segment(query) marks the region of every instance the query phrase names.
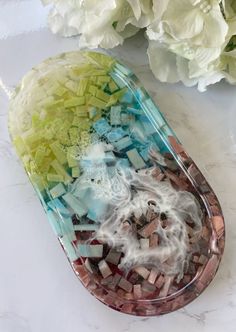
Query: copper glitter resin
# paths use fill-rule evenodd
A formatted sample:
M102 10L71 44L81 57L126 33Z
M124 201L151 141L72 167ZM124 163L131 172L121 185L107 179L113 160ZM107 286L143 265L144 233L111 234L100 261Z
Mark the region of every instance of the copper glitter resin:
M135 75L127 67L108 56L93 52L70 52L48 59L31 71L17 88L10 107L9 127L13 143L44 208L49 221L65 252L72 267L78 278L90 293L107 306L121 312L139 316L154 316L171 312L184 306L199 296L215 276L224 250L225 238L224 221L219 203L213 191L195 164L186 152L156 106Z

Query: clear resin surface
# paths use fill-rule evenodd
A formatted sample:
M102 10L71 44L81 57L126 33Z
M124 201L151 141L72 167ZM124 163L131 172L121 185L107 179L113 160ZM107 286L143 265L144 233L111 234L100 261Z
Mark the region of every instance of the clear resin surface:
M159 315L178 309L193 300L205 289L216 273L224 248L224 222L217 198L199 170L184 150L158 109L133 73L129 69L112 58L96 52L71 52L49 59L31 70L23 79L11 100L9 120L9 127L13 143L44 208L50 223L65 251L73 269L86 288L102 302L119 311L136 315Z

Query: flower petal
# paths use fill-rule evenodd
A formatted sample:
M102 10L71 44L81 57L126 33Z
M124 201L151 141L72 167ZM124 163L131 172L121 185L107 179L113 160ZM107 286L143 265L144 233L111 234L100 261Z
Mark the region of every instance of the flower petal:
M179 81L179 77L176 64L176 55L172 53L167 49L157 42L150 41L149 44L148 51L147 51L150 63L150 67L152 71L156 78L157 78L162 82L164 82L175 83Z
M214 6L213 6L210 12L206 15L204 15L204 26L201 34L194 39L193 40L194 44L199 46L212 47L217 47L222 45L225 41L227 35L228 29L228 25L223 17L222 13L221 13L219 5L218 4Z
M203 18L200 11L198 7L194 7L189 0L174 0L169 4L168 9L164 14L162 19L165 23L167 32L175 39L182 40L191 38L197 35L202 31L204 24Z
M137 21L138 20L139 20L141 16L141 11L140 0L127 0L127 1L130 5L133 11L134 15Z
M155 19L160 20L162 17L165 11L166 10L170 0L159 0L157 1L153 1L153 10Z
M225 76L223 72L213 71L214 72L210 72L200 78L198 82L198 89L201 93L202 92L206 91L206 87L210 85L214 84L220 81L225 78Z
M184 84L185 86L190 87L191 87L197 84L198 80L197 78L189 78L189 61L186 59L178 55L176 60L178 73L180 79Z

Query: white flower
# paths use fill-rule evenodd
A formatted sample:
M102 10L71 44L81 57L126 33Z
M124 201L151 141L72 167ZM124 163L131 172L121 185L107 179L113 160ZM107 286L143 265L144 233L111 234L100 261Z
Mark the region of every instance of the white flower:
M65 36L69 36L81 34L80 45L82 46L94 48L100 46L106 48L111 48L123 43L123 39L133 35L141 28L145 27L150 24L153 19L152 0L42 0L45 5L49 4L53 4L52 10L49 16L49 25L54 33L59 33Z
M228 26L222 14L218 0L205 1L195 0L161 0L164 3L165 9L162 16L154 21L147 29L147 35L151 40L149 44L148 52L151 68L157 78L164 82L176 82L181 81L189 87L198 83L199 90L203 91L207 85L212 84L220 80L224 77L219 59L221 54L227 43L227 38Z
M181 81L187 86L197 85L200 91L205 91L208 85L216 83L224 78L232 84L236 84L236 0L231 0L40 0L46 5L52 4L52 9L49 16L49 23L53 32L67 36L80 35L80 47L86 47L95 48L99 46L105 48L112 48L123 43L124 39L133 35L141 28L147 28L147 36L149 40L148 54L151 68L154 74L160 81L173 83Z

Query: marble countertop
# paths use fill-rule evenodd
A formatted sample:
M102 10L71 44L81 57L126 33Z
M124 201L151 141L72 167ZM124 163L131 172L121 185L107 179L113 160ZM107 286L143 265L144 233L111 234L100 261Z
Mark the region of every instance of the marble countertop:
M217 84L204 93L200 93L194 88L186 88L181 85L161 84L155 80L149 69L146 53L146 42L141 31L135 38L126 41L124 45L108 52L132 68L157 103L189 153L198 165L217 194L222 206L226 222L226 248L222 263L214 280L201 296L183 309L165 316L150 318L139 318L118 313L106 307L90 295L77 280L47 221L39 201L20 164L10 143L7 126L8 88L14 87L19 79L33 66L47 57L65 51L79 49L79 38L65 39L52 35L46 26L47 9L42 8L38 0L0 0L0 210L1 214L0 249L1 270L0 275L0 332L73 332L80 331L125 332L158 331L162 332L190 330L194 332L222 332L234 332L236 324L236 261L234 256L236 251L236 141L236 88L224 83Z

